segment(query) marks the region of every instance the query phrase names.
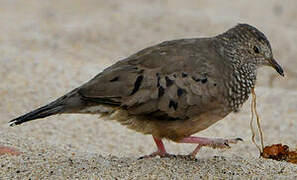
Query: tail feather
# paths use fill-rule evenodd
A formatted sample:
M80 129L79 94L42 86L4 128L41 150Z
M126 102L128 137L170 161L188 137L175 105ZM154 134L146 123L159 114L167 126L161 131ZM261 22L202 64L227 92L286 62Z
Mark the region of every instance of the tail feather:
M80 107L82 103L80 96L77 92L77 89L74 89L74 90L61 97L54 101L46 105L14 119L10 121L10 126L13 126L21 124L25 122L33 120L38 119L57 114L71 112L76 109Z
M119 105L119 102L114 101L106 98L90 98L83 96L84 95L79 92L79 89L74 89L74 90L61 97L45 106L41 107L26 114L16 118L10 121L10 126L14 126L17 125L33 120L42 118L53 115L64 113L92 113L87 110L83 110L91 106L103 104L110 105L110 106ZM101 113L105 113L105 110L104 112Z
M21 124L25 122L33 120L42 118L53 115L60 113L63 109L63 105L58 105L54 106L50 104L48 105L47 105L32 111L26 114L14 119L10 121L10 126L13 126Z

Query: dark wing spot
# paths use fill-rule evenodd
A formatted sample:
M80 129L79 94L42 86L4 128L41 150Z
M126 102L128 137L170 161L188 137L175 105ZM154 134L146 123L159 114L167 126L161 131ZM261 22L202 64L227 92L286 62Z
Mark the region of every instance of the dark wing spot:
M141 76L138 76L134 84L134 88L130 95L132 95L136 93L139 89L141 85L141 83L143 79L143 75L139 75Z
M110 82L114 82L119 80L119 77L117 76L115 77L114 78L110 80Z
M178 88L177 93L178 97L179 97L184 93L186 92L184 89Z
M192 75L192 79L197 82L200 82L200 79L193 76Z
M212 85L217 86L217 84L215 83Z
M182 77L184 78L188 76L188 74L183 72L182 73Z
M203 84L207 82L208 79L205 77L201 79L201 81Z
M158 89L158 96L159 98L163 96L165 92L165 90L161 85Z
M194 81L203 83L203 84L207 82L208 81L207 77L198 78L193 76L192 77L192 78Z
M172 80L167 76L165 76L166 84L167 88L168 87L172 85L174 81Z
M176 109L177 111L178 105L178 103L173 101L174 100L170 100L169 104L169 108L173 107L175 111Z
M159 73L156 73L157 79L157 87L160 87L160 77Z

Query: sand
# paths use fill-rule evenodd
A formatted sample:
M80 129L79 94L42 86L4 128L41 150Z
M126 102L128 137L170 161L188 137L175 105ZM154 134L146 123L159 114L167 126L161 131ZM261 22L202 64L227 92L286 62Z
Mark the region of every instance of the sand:
M137 160L140 156L148 154L156 149L151 137L129 130L113 121L103 120L91 115L62 115L31 122L12 128L7 125L9 120L51 101L85 82L113 63L145 47L170 39L206 36L211 36L222 32L240 22L250 23L267 34L274 50L274 56L285 68L286 78L279 77L271 68L264 68L259 71L257 89L258 111L260 115L264 136L265 144L280 143L288 144L292 149L297 148L296 134L297 128L297 80L296 42L297 38L297 5L294 0L280 1L275 0L253 1L202 1L193 0L185 1L174 0L170 1L139 1L135 0L125 1L36 1L16 1L2 0L0 4L0 122L0 145L14 148L22 153L17 156L9 154L0 155L0 179L155 179L219 179L236 178L248 179L254 177L292 179L297 179L297 165L289 163L259 158L259 153L251 141L251 132L249 127L250 115L250 98L240 112L233 114L197 135L206 137L241 138L245 141L223 150L203 148L194 161L182 157L141 159ZM196 146L165 142L168 152L175 154L186 154L192 151Z

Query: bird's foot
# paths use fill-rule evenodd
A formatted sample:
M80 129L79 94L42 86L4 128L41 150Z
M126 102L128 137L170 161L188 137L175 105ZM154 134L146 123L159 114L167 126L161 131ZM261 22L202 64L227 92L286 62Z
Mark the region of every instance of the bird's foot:
M173 157L178 158L184 159L187 160L195 160L196 159L195 155L193 156L191 152L190 154L184 155L179 155L181 154L177 155L172 155Z
M155 152L154 152L148 155L142 156L138 159L142 159L151 158L154 157L159 156L161 158L171 157L175 156L166 152L163 152L157 151Z
M244 141L240 138L230 139L214 138L205 138L205 142L200 144L200 145L205 146L207 146L213 148L219 148L223 149L226 148L230 148L230 145L228 144L235 144L239 141Z
M230 139L214 138L210 138L198 137L191 136L189 137L184 138L181 140L177 142L181 143L185 143L198 144L197 146L193 152L188 155L191 156L194 158L201 148L201 147L206 146L214 148L230 148L230 145L228 144L235 144L239 141L244 141L240 138Z
M167 157L171 157L175 156L168 153L167 152L163 143L162 140L157 138L153 136L153 138L156 144L158 149L157 151L152 153L153 154L143 156L138 159L151 158L157 156L162 157L160 158Z

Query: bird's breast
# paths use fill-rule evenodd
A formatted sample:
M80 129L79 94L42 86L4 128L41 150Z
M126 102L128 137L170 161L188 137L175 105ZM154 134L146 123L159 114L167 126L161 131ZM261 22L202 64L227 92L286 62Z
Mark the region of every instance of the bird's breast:
M254 87L256 82L256 72L252 71L237 70L236 69L229 79L231 80L226 83L226 95L225 95L228 102L228 106L233 110L231 111L237 112L246 100L248 99L249 95Z

